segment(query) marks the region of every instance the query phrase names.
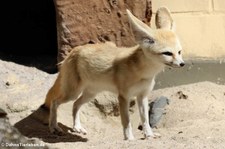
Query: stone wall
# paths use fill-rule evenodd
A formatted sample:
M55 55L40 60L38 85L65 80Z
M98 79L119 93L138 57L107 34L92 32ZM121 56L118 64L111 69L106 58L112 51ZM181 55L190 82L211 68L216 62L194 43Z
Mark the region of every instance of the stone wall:
M83 45L89 43L95 43L109 41L113 41L116 45L121 46L130 46L135 45L134 39L130 30L128 20L126 14L126 9L130 10L140 19L147 24L150 24L151 16L152 13L151 8L151 0L89 0L54 0L56 8L57 18L58 45L59 50L58 55L58 62L60 62L72 48L79 45Z
M176 30L180 38L182 45L183 45L184 55L187 58L197 57L212 58L218 58L225 57L225 0L152 0L152 4L153 14L160 6L164 6L168 7L171 11L174 19L176 23Z

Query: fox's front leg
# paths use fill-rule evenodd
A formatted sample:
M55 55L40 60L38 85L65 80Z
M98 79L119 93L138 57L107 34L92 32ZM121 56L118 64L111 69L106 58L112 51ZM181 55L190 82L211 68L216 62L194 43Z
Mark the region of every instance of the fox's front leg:
M137 97L138 106L141 120L144 134L145 138L154 137L155 137L151 128L149 124L149 119L148 110L149 112L148 104L148 100L147 96L145 96L141 95Z
M134 140L134 136L133 136L131 124L129 116L129 101L130 100L126 99L120 95L119 95L118 99L119 101L119 105L121 117L121 121L123 126L124 139L127 140Z

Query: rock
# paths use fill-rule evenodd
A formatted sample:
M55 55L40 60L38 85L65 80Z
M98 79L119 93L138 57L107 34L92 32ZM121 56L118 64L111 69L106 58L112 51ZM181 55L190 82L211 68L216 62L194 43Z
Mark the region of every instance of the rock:
M7 117L6 116L7 115L5 111L0 108L0 143L0 148L3 149L24 149L31 148L35 147L41 149L46 149L50 148L48 147L43 143L40 142L40 141L33 139L28 139L21 134L15 127L11 126ZM1 116L1 115L5 115L3 116Z
M104 114L106 116L119 116L120 114L119 109L119 105L117 97L118 96L110 92L104 92L102 93L97 95L96 99L93 101L92 101L97 108L98 108L100 112ZM134 99L133 98L130 102L129 108L129 112L132 113L134 113L135 104L136 104Z
M169 105L169 99L166 97L162 96L156 99L152 102L149 105L150 109L149 110L149 122L151 127L155 127L162 117L164 113L165 115L165 106L168 105Z
M169 105L169 99L166 97L162 96L156 99L152 102L149 105L150 109L149 110L149 123L151 127L155 127L165 113L165 106L168 105Z
M132 46L136 44L133 36L130 30L128 20L126 13L126 9L131 10L138 18L144 22L149 25L151 19L152 13L151 4L151 0L141 0L137 1L125 0L95 0L94 2L89 0L54 0L56 8L57 20L58 47L58 63L65 57L67 52L71 50L72 48L77 46L86 44L90 42L93 43L104 42L109 40L114 42L119 46ZM125 28L126 32L123 32ZM107 36L107 39L103 38Z
M153 102L149 103L149 123L152 128L157 126L158 123L162 117L165 113L165 106L168 105L169 105L169 99L166 97L162 96L160 97L155 99ZM142 125L139 125L138 128L140 130L142 130Z
M105 116L109 115L110 116L119 116L119 107L118 103L117 96L109 92L105 92L103 93L98 95L94 101L93 100L94 105L98 108L100 112L104 114Z

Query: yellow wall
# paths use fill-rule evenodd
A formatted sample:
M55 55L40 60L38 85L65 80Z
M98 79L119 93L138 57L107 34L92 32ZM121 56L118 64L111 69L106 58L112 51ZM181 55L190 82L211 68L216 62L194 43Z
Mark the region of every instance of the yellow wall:
M165 6L169 8L172 13L172 15L176 24L176 30L179 37L183 46L184 56L188 58L192 57L196 57L215 58L225 57L225 0L152 0L153 13L155 13L157 9L161 6Z

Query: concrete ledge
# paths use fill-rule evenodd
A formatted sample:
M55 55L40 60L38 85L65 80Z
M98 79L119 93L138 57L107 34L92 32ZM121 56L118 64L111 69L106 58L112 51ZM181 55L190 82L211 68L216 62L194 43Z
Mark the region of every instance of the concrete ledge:
M213 82L219 84L225 84L225 77L224 79L225 73L224 69L225 67L225 61L205 60L197 60L193 61L186 61L186 64L184 68L174 69L166 69L165 72L161 72L158 76L157 75L155 89L170 87L175 86L189 84L199 82L208 81Z

